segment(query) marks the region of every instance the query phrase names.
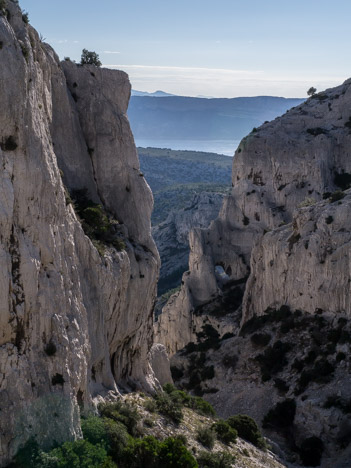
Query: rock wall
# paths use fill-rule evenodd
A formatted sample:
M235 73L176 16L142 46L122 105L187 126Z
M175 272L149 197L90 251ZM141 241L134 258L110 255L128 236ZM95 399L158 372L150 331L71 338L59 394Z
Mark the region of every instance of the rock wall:
M308 293L306 285L298 301L292 300L296 283L287 283L277 297L277 289L281 286L283 277L271 276L265 265L257 266L259 259L268 258L268 251L263 254L262 249L268 248L274 258L282 248L279 228L292 222L295 210L300 206L314 204L335 191L347 188L351 182L350 133L350 122L351 80L347 81L340 86L318 94L271 122L266 123L243 139L236 152L233 163L231 195L224 200L219 216L208 229L195 229L190 236L190 248L189 271L183 277L184 284L181 291L164 310L157 328L158 340L174 353L175 349L169 340L173 343L178 340L184 345L189 334L183 327L192 322L192 315L195 308L221 294L221 288L216 278L215 267L221 265L232 281L245 281L250 274L251 268L256 269L256 279L250 278L247 286L243 320L247 320L253 313L263 313L266 306L275 305L279 302L295 304L309 312L314 312L316 304L325 311L331 305L327 295L335 293L333 282L323 281L324 294L318 299L309 299L307 295L319 297L319 280L312 281ZM326 278L332 275L347 277L347 270L336 274L340 263L320 263L318 274ZM285 261L291 275L299 275L301 283L308 277L306 264L304 275L300 274L300 265L294 263L294 256ZM341 305L349 303L349 288L340 288L341 299L336 300L335 311L345 312L348 308ZM306 254L316 258L309 260L309 265L319 262L319 248L312 247ZM284 246L293 233L300 235L293 226L284 228ZM182 330L170 331L169 323L177 321L179 316ZM303 220L302 214L297 216L297 223ZM255 254L251 255L255 244L258 244ZM257 298L258 288L260 293L265 299ZM258 268L261 279L257 278ZM339 234L333 233L331 239ZM319 216L317 210L313 215ZM317 273L313 268L311 274Z
M35 30L23 21L21 11L14 1L9 0L0 17L0 272L0 466L5 465L23 444L32 436L46 449L55 441L59 443L80 435L79 408L90 408L94 397L138 387L150 390L157 384L149 362L149 353L152 343L152 309L156 293L159 259L151 234L152 194L140 172L136 149L125 113L130 95L130 85L126 73L87 66L80 67L70 62L60 63L54 51L40 40ZM84 231L66 192L85 188L90 199L102 205L107 213L119 221L116 235L123 239L126 247L120 251L108 245L101 256Z
M202 192L194 195L185 208L181 210L172 210L165 221L152 228L152 233L160 255L161 261L161 265L159 283L159 295L179 285L183 272L187 270L189 258L189 233L194 227L207 228L211 221L217 217L223 200L223 194L219 193L206 192Z
M350 395L351 298L350 275L351 241L350 233L351 173L351 80L342 85L318 94L274 121L265 124L242 141L234 157L231 195L224 200L219 216L208 229L195 229L190 235L189 271L183 275L183 285L179 293L170 298L155 326L158 341L164 344L171 358L171 364L176 385L203 396L212 403L222 418L238 413L248 414L264 427L265 434L274 440L288 455L289 462L302 466L301 448L313 438L323 447L322 468L350 466L351 429L349 411ZM270 411L279 409L282 423L269 420ZM280 411L284 404L292 405L294 414L287 424L288 412ZM240 286L245 290L242 298L235 289ZM210 324L214 328L206 327L200 335L201 326ZM222 267L222 275L215 274Z

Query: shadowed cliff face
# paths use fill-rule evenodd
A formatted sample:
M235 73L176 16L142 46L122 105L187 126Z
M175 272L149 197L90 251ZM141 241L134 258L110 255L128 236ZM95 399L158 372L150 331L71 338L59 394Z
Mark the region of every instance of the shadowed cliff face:
M242 140L234 157L231 194L224 200L219 216L208 229L194 229L190 235L189 271L184 274L181 291L171 297L155 325L156 340L166 346L179 385L209 399L222 416L245 412L263 422L264 416L284 399L294 400L296 414L288 430L267 426L267 434L283 447L296 453L310 436L318 437L325 446L321 467L348 466L350 462L350 434L349 409L345 402L350 402L350 349L351 289L350 285L351 243L350 233L351 141L351 79L338 87L320 93L272 122L265 124ZM285 311L289 314L283 320L278 316ZM222 277L216 274L220 266ZM253 326L249 334L244 331Z
M349 271L337 261L337 254L327 257L325 262L319 261L328 244L343 245L343 251L349 259L349 242L346 235L342 236L334 230L332 224L324 226L321 220L331 215L336 208L328 194L348 188L351 180L350 135L350 119L351 83L349 79L343 85L316 95L279 118L264 125L243 139L234 157L232 176L232 193L224 201L219 216L208 229L195 229L190 236L190 247L189 272L183 278L185 285L160 318L157 330L160 342L165 343L171 353L185 345L192 335L192 309L211 300L222 292L215 275L215 266L220 264L228 274L230 281L245 281L253 270L246 288L243 306L243 322L255 314L263 314L268 307L275 307L285 304L313 313L317 308L334 313L344 312L350 314L350 288L345 286L338 289L338 300L329 300L330 296L336 297L334 285L328 278L347 277ZM172 332L170 324L178 314L185 318L184 326ZM299 238L313 236L308 248L301 252ZM345 211L336 217L340 225L348 220ZM316 210L306 209L323 200L328 200ZM287 272L299 278L293 281L285 281ZM303 262L304 255L309 259L307 263ZM349 260L344 260L342 265L346 265Z
M23 22L20 10L12 1L7 1L8 15L0 17L0 224L0 464L5 464L28 438L33 436L46 448L54 441L60 442L80 435L79 406L89 408L94 398L118 391L118 387L152 389L156 382L148 360L148 355L152 342L152 312L159 266L159 257L151 236L150 218L153 200L151 192L140 172L136 149L125 113L130 95L130 84L125 73L88 66L80 67L68 62L61 64L51 48L40 41L35 30ZM123 248L115 249L112 241L99 246L101 255L84 231L67 194L76 190L84 190L91 201L102 206L107 216L114 219L114 238Z

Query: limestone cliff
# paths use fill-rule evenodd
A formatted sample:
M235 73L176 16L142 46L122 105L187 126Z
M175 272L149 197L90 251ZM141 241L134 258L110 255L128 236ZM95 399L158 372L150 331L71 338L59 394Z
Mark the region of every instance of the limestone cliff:
M319 461L323 467L350 467L351 451L350 398L351 305L350 269L351 247L349 212L350 208L351 164L350 152L351 134L351 79L338 87L318 94L274 121L265 124L242 140L234 157L231 194L224 200L219 216L208 229L195 229L190 235L189 271L184 274L182 290L169 300L155 326L158 341L164 344L172 358L173 376L178 385L206 397L223 416L244 412L252 416L265 427L266 433L290 454L290 461L303 463L304 447L312 442L320 446Z
M256 256L251 255L255 243L262 248L270 242L278 240L278 234L265 234L270 231L285 225L286 241L294 246L295 237L301 235L291 223L296 209L301 205L310 205L338 190L347 188L351 180L350 135L350 120L351 80L342 85L314 96L304 103L290 110L283 116L265 124L243 139L234 157L232 176L232 192L224 201L219 216L208 229L195 229L190 235L190 247L189 272L184 275L184 287L160 319L158 329L159 341L165 344L172 354L176 349L168 343L169 323L181 317L182 326L172 332L178 336L171 340L179 343L178 349L185 345L191 333L191 326L194 308L211 301L215 297L222 294L221 287L216 278L216 266L221 266L228 275L228 280L234 283L238 281L245 282L250 273L250 260L255 266ZM244 321L254 313L263 313L265 308L281 303L295 305L313 313L316 305L326 311L330 306L333 312L348 310L350 288L344 287L339 290L342 297L331 304L328 295L335 293L333 282L323 282L325 294L317 299L320 284L317 280L311 283L307 294L308 275L306 265L302 276L299 269L299 281L306 284L299 301L293 301L292 285L288 283L279 296L274 296L282 281L281 271L269 270L274 274L267 283L263 277L249 280L245 295ZM325 276L334 275L340 264L334 261L320 264L318 272ZM306 253L312 262L318 263L320 254L316 250L316 244L312 244ZM252 294L250 289L255 283L265 298L263 302ZM289 257L289 268L291 276L296 274L295 265ZM269 248L276 253L281 248L277 241ZM275 284L274 292L266 290ZM312 269L309 275L314 276L316 272ZM308 294L316 298L308 300ZM348 276L343 269L341 275ZM331 274L330 264L335 271Z
M223 194L214 192L200 192L191 198L185 208L178 210L172 210L165 221L152 228L152 233L160 255L161 261L160 275L158 288L160 294L170 289L177 287L180 283L183 272L187 270L189 257L189 232L196 227L205 228L209 226L210 222L218 216L219 211L223 198Z
M35 437L43 446L80 436L79 408L89 408L94 398L124 388L153 388L156 382L148 358L152 342L152 308L156 293L159 259L151 234L150 218L153 200L151 192L139 170L138 157L126 115L131 85L125 73L88 66L81 67L69 62L60 63L54 51L40 40L36 31L24 21L16 1L7 0L6 7L0 14L0 280L0 465L5 464L29 437ZM68 195L78 191L96 206L100 205L104 222L111 220L111 237L105 246L87 237Z

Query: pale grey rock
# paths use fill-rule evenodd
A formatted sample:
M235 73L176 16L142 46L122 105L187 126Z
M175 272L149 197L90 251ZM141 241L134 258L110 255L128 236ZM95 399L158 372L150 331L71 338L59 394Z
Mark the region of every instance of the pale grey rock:
M130 84L125 73L68 64L61 66L53 50L41 41L33 28L23 22L19 8L9 0L10 21L0 16L0 130L0 295L0 465L4 466L29 437L34 436L44 448L80 436L79 407L90 409L95 398L119 393L119 388L128 389L138 387L151 392L157 383L149 362L149 352L152 345L152 312L159 266L159 258L151 236L150 214L152 209L152 194L140 173L134 143L125 113L130 93ZM119 252L109 246L102 258L91 241L85 234L71 204L66 204L65 190L61 174L68 190L86 188L93 200L100 203L121 222L120 231L125 237L126 249ZM73 77L78 82L79 101L75 102L66 83Z
M170 364L166 349L162 344L155 343L152 347L150 351L150 361L154 374L161 386L165 385L167 383L173 383L173 381L170 370Z
M351 140L350 123L351 80L342 85L319 94L299 106L288 111L285 115L263 125L255 132L243 139L236 152L233 163L231 194L225 198L218 218L212 222L209 229L194 229L190 234L189 272L184 276L182 290L172 301L172 306L164 308L159 323L157 340L170 349L176 349L167 342L174 340L166 322L180 323L182 328L181 335L185 337L191 333L184 330L186 323L192 325L192 315L194 308L209 301L221 292L221 286L216 279L215 268L219 264L233 281L246 279L250 273L250 262L256 262L251 253L256 243L260 243L265 233L292 222L294 213L300 204L310 204L322 200L323 194L340 189L335 178L336 174L351 173L351 160L349 152ZM329 304L328 293L333 294L334 288L325 284L326 292L318 302L320 308L326 310ZM338 301L342 311L349 300L349 288L340 288L341 297ZM306 302L302 299L298 302L303 310L314 312L314 304L305 294ZM290 275L294 275L294 265L289 262ZM311 290L310 295L317 296L319 291ZM338 268L338 264L334 262L333 272ZM247 299L250 294L249 285L246 292ZM245 319L249 316L245 305ZM330 268L329 262L323 268ZM288 290L292 285L286 284ZM248 285L253 284L250 278ZM255 296L255 301L261 301ZM266 242L272 238L268 236Z
M181 277L181 273L185 271L188 267L189 255L189 233L194 227L205 228L209 226L211 221L217 217L223 200L223 194L219 193L205 192L194 195L185 208L181 210L172 210L165 221L152 228L152 234L158 249L161 258L160 281L164 290L166 284L170 284L169 289L175 286L177 282L176 276Z
M351 316L351 288L349 279L351 275L350 269L351 259L351 227L350 223L351 195L349 189L343 199L333 202L329 199L311 206L302 208L295 212L292 223L265 234L253 250L251 260L251 274L248 282L243 305L243 322L255 315L261 315L269 308L276 308L285 303L294 310L298 309L310 312L320 311Z
M167 347L173 365L187 367L190 358L179 351L196 338L194 322L201 319L204 325L211 314L196 315L198 308L211 303L223 294L224 287L215 271L219 265L229 277L229 283L246 282L243 303L232 316L231 331L234 337L221 343L220 349L208 352L206 365L214 365L215 378L199 384L206 397L223 417L238 413L247 413L260 422L269 409L284 398L297 398L297 410L293 430L295 441L299 444L307 437L314 435L321 438L326 446L321 467L338 466L350 462L349 451L344 452L339 443L341 435L348 434L347 415L337 408L324 408L327 398L339 392L348 402L351 394L349 361L341 356L350 354L349 340L338 344L332 352L326 348L334 346L330 335L320 330L300 328L291 342L292 346L289 356L289 366L276 376L290 384L284 396L279 393L272 380L263 382L251 348L239 334L241 326L254 315L261 315L285 305L293 311L300 310L312 319L323 312L337 328L338 320L349 322L351 310L350 292L350 189L343 192L344 198L333 201L329 194L346 189L351 180L351 119L351 79L314 97L272 122L265 124L242 141L234 157L231 194L224 200L219 216L208 229L194 229L190 235L189 272L184 273L182 289L169 300L155 326L156 340ZM300 374L291 366L295 358L306 359L312 345L316 345L317 356L321 346L325 346L325 357L333 369L331 378L311 383L305 392L298 389ZM264 330L274 334L275 340L286 341L286 334L272 323L271 328ZM238 357L236 369L228 369L222 362L228 358ZM277 434L268 434L280 445L282 441ZM213 387L219 392L211 393Z

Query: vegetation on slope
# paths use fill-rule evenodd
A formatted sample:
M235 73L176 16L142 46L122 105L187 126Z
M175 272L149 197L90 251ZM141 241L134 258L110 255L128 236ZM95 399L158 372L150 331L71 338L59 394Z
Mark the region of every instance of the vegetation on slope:
M99 405L99 416L91 414L82 417L81 424L84 439L65 443L47 452L41 451L34 440L30 440L18 453L11 468L158 468L229 468L233 466L251 467L260 466L280 467L270 455L259 451L236 437L244 426L240 419L235 423L240 429L235 429L231 421L225 421L216 418L212 406L200 398L192 396L168 384L163 391L150 398L143 395L132 394L123 399ZM252 420L245 424L247 438L255 437L256 423ZM258 456L268 463L261 465L255 460Z
M178 210L186 207L193 195L203 191L225 193L230 189L232 158L212 153L189 151L174 151L169 149L149 148L138 148L141 169L154 195L155 202L152 217L152 224L156 225L165 220L171 210Z

